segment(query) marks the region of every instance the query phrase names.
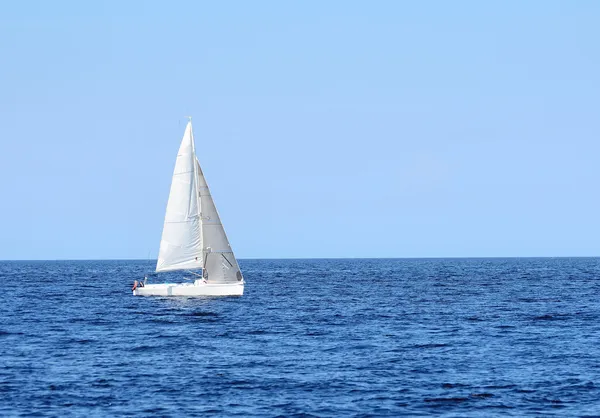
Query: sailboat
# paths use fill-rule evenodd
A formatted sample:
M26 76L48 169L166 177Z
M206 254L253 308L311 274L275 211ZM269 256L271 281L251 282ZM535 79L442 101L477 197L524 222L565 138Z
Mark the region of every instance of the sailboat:
M149 284L145 280L138 285L134 282L133 295L145 296L242 296L244 289L244 280L237 261L231 248L203 173L196 155L191 118L189 118L178 152L172 179L156 267L156 273L179 271L186 271L192 276L193 282L175 283Z

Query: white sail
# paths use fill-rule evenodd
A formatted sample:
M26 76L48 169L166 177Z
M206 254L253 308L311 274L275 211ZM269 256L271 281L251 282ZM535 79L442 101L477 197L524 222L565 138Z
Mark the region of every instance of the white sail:
M197 158L196 160L197 185L200 199L202 239L204 247L203 252L203 259L204 275L211 283L237 283L242 281L243 279L239 266L231 248L206 181Z
M187 125L179 150L173 174L170 192L165 217L156 270L158 272L177 270L199 269L203 267L202 246L202 233L198 195L196 168L197 161L195 156L194 141L191 120Z

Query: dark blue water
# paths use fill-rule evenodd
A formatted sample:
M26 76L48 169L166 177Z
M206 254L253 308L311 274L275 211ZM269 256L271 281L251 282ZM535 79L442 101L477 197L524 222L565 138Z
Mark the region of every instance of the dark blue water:
M600 259L553 259L241 260L247 284L243 298L170 299L133 297L128 288L154 266L146 261L0 262L0 415L73 416L196 416L212 414L220 416L499 416L555 415L582 416L600 414Z

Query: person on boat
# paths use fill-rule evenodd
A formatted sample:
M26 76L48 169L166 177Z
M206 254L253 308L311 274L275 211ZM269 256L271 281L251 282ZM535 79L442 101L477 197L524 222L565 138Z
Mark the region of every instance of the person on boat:
M138 285L138 281L136 280L134 280L134 283L132 287L132 291L137 289Z

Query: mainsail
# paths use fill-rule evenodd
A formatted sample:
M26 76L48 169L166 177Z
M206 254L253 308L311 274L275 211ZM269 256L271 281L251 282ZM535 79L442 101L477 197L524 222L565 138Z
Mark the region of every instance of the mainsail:
M196 161L191 121L186 128L178 153L174 170L164 223L156 270L158 272L177 270L196 269L202 268L202 235L200 217L200 211L197 190Z
M156 271L160 272L176 270L204 269L203 276L213 283L235 283L244 280L228 240L196 155L191 120L187 125L177 157L166 214Z

